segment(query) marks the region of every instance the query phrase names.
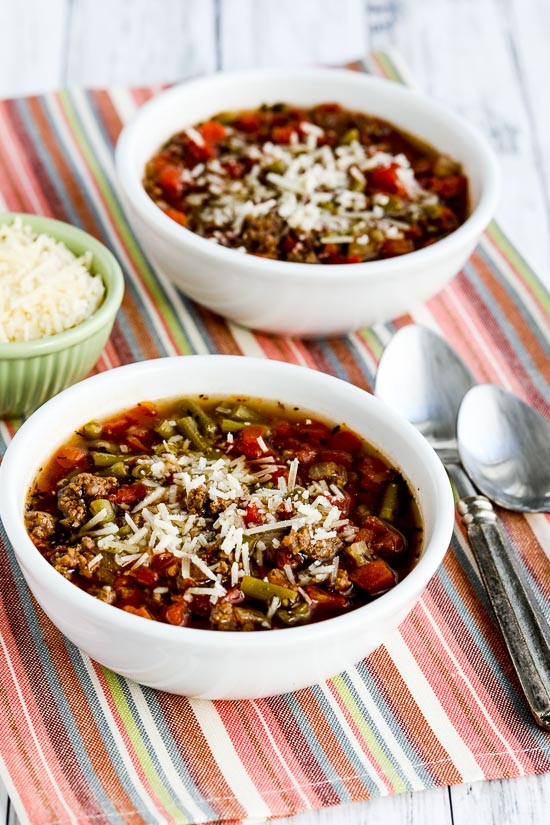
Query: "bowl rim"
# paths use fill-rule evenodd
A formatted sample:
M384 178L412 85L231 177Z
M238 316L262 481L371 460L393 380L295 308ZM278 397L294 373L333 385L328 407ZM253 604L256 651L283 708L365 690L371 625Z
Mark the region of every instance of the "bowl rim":
M91 251L95 261L100 260L105 271L101 276L106 291L102 302L92 315L77 325L54 335L21 342L0 342L0 361L35 357L50 354L77 345L92 336L114 317L122 302L124 290L124 276L120 265L113 253L100 241L82 229L67 222L36 214L6 211L0 213L0 224L10 223L18 217L36 231L45 233L71 247L71 239L84 249ZM36 229L37 224L44 228Z
M238 265L242 273L267 280L273 277L291 276L294 281L300 278L306 284L313 279L329 281L335 276L340 280L345 276L348 281L378 277L401 278L404 267L413 263L415 267L434 266L455 248L478 237L494 216L501 188L501 173L497 159L488 141L479 130L462 117L422 92L394 81L347 69L299 68L283 69L252 69L236 72L219 71L180 83L161 92L142 106L122 129L115 150L115 164L121 188L131 206L156 233L182 247L191 247L196 254L217 260L222 265ZM463 137L480 159L481 188L479 201L462 224L449 235L422 249L385 259L351 264L308 264L262 258L213 243L173 221L152 201L143 188L140 177L132 170L132 157L143 123L155 118L158 111L183 96L191 89L204 86L205 95L212 84L244 84L254 77L286 80L296 77L321 81L328 78L343 80L351 85L383 89L398 102L404 99L415 101L421 111L429 110Z
M34 573L46 578L49 589L57 590L58 598L93 621L113 623L123 632L139 633L144 642L162 641L174 644L201 644L205 650L213 650L220 646L252 653L268 644L275 649L350 631L368 616L370 622L379 621L396 612L418 588L418 581L423 589L439 567L448 548L454 524L454 500L448 476L434 450L412 424L374 395L339 378L295 364L246 356L222 355L175 356L132 363L90 377L68 388L51 399L30 416L15 435L0 466L0 515L16 556L24 571L31 564ZM428 469L434 480L435 513L433 533L416 565L396 587L368 604L342 615L308 625L285 628L283 633L244 633L236 631L224 632L185 627L176 627L156 621L150 621L104 603L65 578L47 562L28 536L17 502L18 493L10 481L10 469L18 463L20 447L44 430L44 424L55 415L58 408L68 407L82 389L82 384L87 383L87 393L97 396L103 386L115 383L120 370L153 380L159 369L170 370L190 359L204 363L206 368L215 359L230 371L247 361L283 373L293 372L305 377L304 373L326 386L328 392L340 392L349 398L361 399L384 415L384 421L390 423L390 429L399 429L407 438L417 456ZM143 386L152 386L144 380Z

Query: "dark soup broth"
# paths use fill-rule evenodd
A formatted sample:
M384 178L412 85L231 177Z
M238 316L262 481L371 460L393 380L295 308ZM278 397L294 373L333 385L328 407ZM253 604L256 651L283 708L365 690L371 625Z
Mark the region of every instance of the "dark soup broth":
M466 220L468 212L468 182L461 165L439 149L429 146L390 123L368 114L349 110L335 103L323 103L307 108L284 102L244 111L225 112L173 134L146 164L142 185L154 202L175 222L220 245L265 258L303 263L350 264L398 256L427 246L450 234Z
M216 630L244 631L286 628L326 619L360 607L393 588L414 566L422 552L423 530L414 494L400 471L346 424L321 420L299 408L253 398L200 396L138 405L104 421L89 421L59 449L38 475L27 499L26 527L37 548L61 575L102 601L139 616L173 625Z

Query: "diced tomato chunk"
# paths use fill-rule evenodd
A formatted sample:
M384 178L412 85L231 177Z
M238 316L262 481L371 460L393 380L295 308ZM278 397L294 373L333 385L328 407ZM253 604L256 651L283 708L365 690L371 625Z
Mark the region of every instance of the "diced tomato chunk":
M130 484L123 485L108 496L111 501L117 504L132 504L144 498L147 493L147 488L142 482L138 482Z
M312 608L321 610L324 613L338 612L346 609L349 605L349 601L347 597L340 593L331 592L327 591L322 588L315 585L308 585L303 588L313 603Z
M115 578L114 587L117 598L117 605L120 607L130 606L137 607L142 603L143 595L141 589L128 577L126 577L131 584L122 583Z
M210 120L202 124L198 130L199 132L207 143L214 144L220 141L226 135L226 130L220 122L215 120Z
M242 113L233 123L234 127L248 134L252 134L259 131L262 121L260 114L248 113Z
M445 199L451 199L465 192L467 187L467 179L462 175L451 175L443 177L436 177L430 178L427 188L436 193L441 197Z
M325 423L312 419L307 419L303 421L297 422L295 426L295 431L298 436L310 442L317 442L326 441L330 436L331 430Z
M262 438L266 430L265 426L257 425L247 425L240 431L234 442L235 449L249 459L255 459L267 454L260 444L258 440Z
M128 419L124 417L108 422L104 423L102 433L105 438L110 439L115 439L122 438L128 429L129 423Z
M182 171L182 167L171 164L166 164L159 169L157 176L157 181L166 197L170 200L178 199L181 195L183 190Z
M287 235L282 242L282 246L285 251L289 252L293 250L298 242L296 238L291 235Z
M125 611L133 614L151 620L155 619L150 612L145 606L141 606L137 607L130 605L124 605L123 608Z
M358 567L350 573L350 578L355 584L370 595L373 596L379 595L391 589L396 583L396 577L394 572L390 566L382 559L376 559Z
M181 562L172 554L168 552L158 554L154 554L151 560L151 567L162 575L168 577L174 577L181 571Z
M88 463L89 457L88 452L79 448L67 446L61 449L56 456L55 460L60 467L64 470L70 470L82 467Z
M131 578L127 574L121 573L117 576L116 576L113 582L113 588L117 591L122 588L126 586L130 586L134 587L134 583Z
M222 164L224 170L232 180L237 180L243 178L248 168L244 162L231 158L228 159L223 161Z
M327 443L328 449L343 451L350 453L355 453L362 447L362 439L352 431L344 429L341 429L331 435Z
M360 483L361 487L371 490L378 490L383 483L390 480L393 475L393 471L388 467L385 464L382 460L375 456L366 456L360 463L358 468L360 476Z
M315 107L319 112L333 113L337 113L343 109L340 103L334 102L327 102L319 104Z
M208 617L211 611L212 607L209 596L205 594L192 594L192 598L188 603L190 611L195 614L202 617Z
M156 408L154 404L150 402L144 402L125 412L123 415L106 422L103 426L103 436L108 439L121 439L132 426L144 424L149 424L151 420L156 414Z
M147 449L143 442L135 436L129 436L126 437L126 442L132 451L137 452L145 452Z
M287 470L283 467L278 467L275 469L270 471L271 476L271 480L272 482L276 482L279 477L286 477L287 475Z
M184 213L179 210L173 209L165 209L164 211L166 215L176 222L182 226L187 227L187 217Z
M352 501L352 496L347 493L343 493L343 495L337 497L335 496L327 495L328 500L335 506L339 509L342 517L345 518L348 516L351 509Z
M139 425L147 422L157 414L157 408L153 402L145 401L126 411L125 416L131 424Z
M402 237L404 238L387 238L382 245L382 254L389 257L393 257L409 253L414 251L414 242L409 238Z
M150 428L146 427L136 424L131 424L127 430L127 434L135 437L145 442L153 443L154 439Z
M374 515L370 515L363 519L362 525L355 536L355 541L364 541L372 552L377 556L390 557L397 555L406 549L406 543L402 534L391 526Z
M263 519L262 515L258 512L258 508L256 503L252 502L247 505L244 517L244 520L247 527L260 525L263 523Z
M342 465L347 468L351 467L353 460L352 455L348 452L342 450L324 449L318 454L321 462L334 462Z
M237 586L229 589L219 600L220 603L239 604L243 602L246 597L241 588Z
M187 606L184 602L176 602L164 608L164 617L166 622L175 626L186 626L189 622L190 616L190 612Z
M345 256L339 253L335 254L332 254L327 257L326 261L331 264L351 264L363 262L363 258L360 256Z
M384 193L395 194L401 197L408 197L408 191L401 181L398 174L399 166L396 164L390 164L390 166L374 168L368 174L368 179L371 186L375 189Z
M212 144L205 141L203 144L199 145L193 142L188 149L186 156L189 164L204 163L212 159L216 156L216 149Z
M282 126L274 127L272 130L272 139L275 143L282 144L286 144L290 143L292 134L297 132L293 124L289 124Z
M142 566L130 571L129 575L133 577L136 581L145 586L152 586L157 583L159 577L157 572L149 567Z
M458 220L456 214L448 207L442 205L439 221L440 228L444 231L451 231L455 229L458 224Z
M271 423L272 440L277 446L281 446L289 438L293 436L293 426L290 421L283 419L276 420Z
M306 467L317 460L319 453L316 448L307 444L301 446L295 443L291 443L286 446L284 451L285 457L289 460L295 458L299 461L300 467Z
M136 452L145 452L149 451L155 440L153 432L149 429L138 425L130 425L126 433L126 442L131 449Z
M319 454L313 447L308 447L307 445L296 453L296 457L300 463L301 467L307 467L315 461L316 461Z

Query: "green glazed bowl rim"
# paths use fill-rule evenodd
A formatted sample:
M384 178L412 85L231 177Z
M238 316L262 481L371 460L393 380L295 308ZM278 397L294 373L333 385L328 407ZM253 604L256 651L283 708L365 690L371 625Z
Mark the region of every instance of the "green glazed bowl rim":
M124 277L118 261L105 245L83 230L68 223L51 218L27 213L9 212L0 212L0 224L11 223L17 218L21 218L24 224L30 225L34 231L47 234L62 242L78 256L86 251L92 252L92 272L101 275L105 288L105 296L99 308L88 318L76 326L54 335L23 342L0 342L0 360L18 359L35 357L53 353L77 345L92 336L114 318L121 304L124 291Z

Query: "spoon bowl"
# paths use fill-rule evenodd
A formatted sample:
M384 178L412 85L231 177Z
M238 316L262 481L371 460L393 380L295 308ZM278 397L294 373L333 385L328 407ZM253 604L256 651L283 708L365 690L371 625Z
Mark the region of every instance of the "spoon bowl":
M456 420L460 404L467 391L476 384L474 377L452 348L441 336L429 329L418 325L409 325L399 330L393 337L383 352L376 375L375 394L403 415L424 435L435 449L456 446Z
M468 474L475 484L489 499L510 510L525 512L550 512L550 422L511 392L491 384L475 386L467 392L460 408L457 425L458 445L461 460Z

